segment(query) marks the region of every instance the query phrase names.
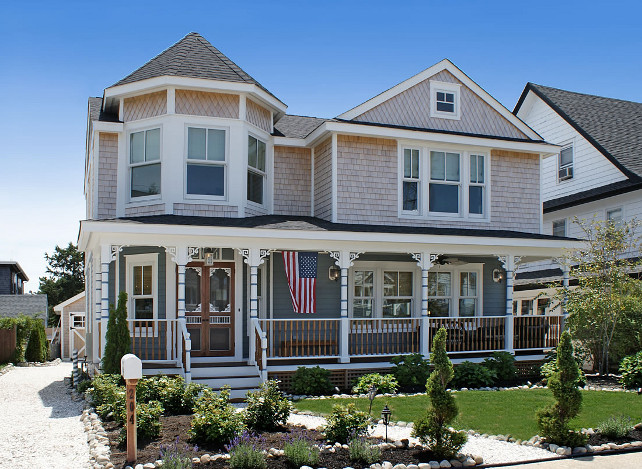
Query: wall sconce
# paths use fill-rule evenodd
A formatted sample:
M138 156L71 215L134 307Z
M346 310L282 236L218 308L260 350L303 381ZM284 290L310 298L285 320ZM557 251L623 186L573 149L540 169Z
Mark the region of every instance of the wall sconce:
M500 269L494 269L492 273L494 283L500 283L504 278L504 272Z
M341 275L341 271L339 267L335 265L333 265L329 267L328 273L328 277L330 281L337 281Z
M205 255L205 264L209 266L213 265L214 263L214 253L212 252L207 252Z

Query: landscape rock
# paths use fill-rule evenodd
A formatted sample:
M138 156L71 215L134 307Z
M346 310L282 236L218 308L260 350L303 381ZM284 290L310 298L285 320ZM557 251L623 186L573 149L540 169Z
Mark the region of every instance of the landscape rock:
M451 466L450 462L447 460L442 460L439 464L440 468L450 468Z

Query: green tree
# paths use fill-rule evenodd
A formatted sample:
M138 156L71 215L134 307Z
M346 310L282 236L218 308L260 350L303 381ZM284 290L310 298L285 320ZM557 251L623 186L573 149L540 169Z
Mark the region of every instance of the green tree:
M29 324L30 332L24 358L29 362L43 362L47 361L49 353L48 352L48 344L44 324L41 318L28 318Z
M131 352L131 341L127 319L127 293L120 292L116 309L111 304L105 339L105 350L102 362L102 372L110 374L120 374L120 359L126 354Z
M574 339L579 341L582 353L591 357L595 369L601 373L608 373L612 353L617 361L627 354L636 352L642 345L642 283L631 275L641 264L638 258L641 245L640 240L636 233L639 223L635 220L619 223L596 221L580 221L575 219L575 223L581 227L585 242L583 247L571 253L568 260L571 266L570 275L578 280L578 287L565 292L560 289L558 296L564 303L568 314L568 327Z
M576 446L584 444L585 438L581 433L572 431L569 427L570 420L579 414L582 402L582 396L578 386L580 371L573 354L573 346L569 332L564 330L557 348L557 363L556 370L548 378L547 385L556 400L556 403L537 412L537 421L540 433L550 443L568 446Z
M84 254L78 251L77 246L70 242L67 247L63 248L56 245L52 254L45 253L45 259L47 263L46 276L40 278L39 293L46 294L49 306L48 315L48 325L56 325L60 318L53 311L54 306L76 295L84 290Z
M430 374L426 386L427 391L430 401L430 405L425 416L414 423L413 436L419 438L421 442L428 445L436 457L440 459L448 459L454 457L465 443L467 438L465 433L451 430L447 426L458 416L458 409L453 396L447 389L447 385L452 379L454 375L453 367L446 353L446 342L447 330L441 327L434 338L430 360L434 367L434 371Z

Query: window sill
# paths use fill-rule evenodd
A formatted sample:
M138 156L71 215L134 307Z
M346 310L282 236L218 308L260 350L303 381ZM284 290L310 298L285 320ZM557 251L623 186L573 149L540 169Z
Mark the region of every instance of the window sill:
M227 196L215 196L196 194L184 194L184 200L195 201L202 201L213 202L221 204L228 202Z
M148 196L138 197L130 200L126 203L126 207L132 207L149 205L154 204L159 202L157 201L162 201L162 195L158 194L160 195Z
M425 215L415 215L410 213L402 212L397 215L401 219L408 219L426 221L436 221L457 222L490 223L490 218L485 218L472 216L470 217L444 216L432 214L427 216Z

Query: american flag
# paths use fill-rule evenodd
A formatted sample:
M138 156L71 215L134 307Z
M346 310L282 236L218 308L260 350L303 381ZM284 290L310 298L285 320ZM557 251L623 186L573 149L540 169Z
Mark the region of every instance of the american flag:
M286 274L291 295L294 311L297 313L315 313L316 307L316 297L315 292L316 288L317 266L318 253L314 252L306 252L284 251L283 256Z

